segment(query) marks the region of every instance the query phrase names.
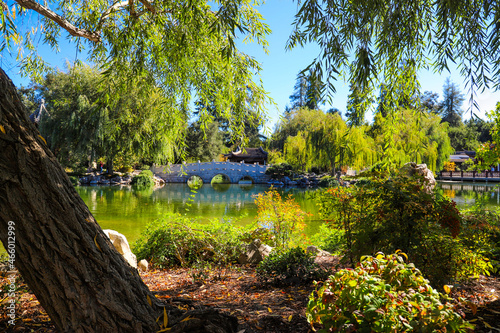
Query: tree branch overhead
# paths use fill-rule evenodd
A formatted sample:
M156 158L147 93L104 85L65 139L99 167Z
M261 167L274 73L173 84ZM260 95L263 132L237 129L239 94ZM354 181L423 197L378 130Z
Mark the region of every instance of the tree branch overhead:
M96 43L101 41L101 37L100 32L94 32L79 28L75 26L67 20L58 14L48 8L43 6L36 2L32 0L15 0L20 6L26 9L30 9L35 11L41 15L55 22L73 36L78 37L82 37L87 39Z

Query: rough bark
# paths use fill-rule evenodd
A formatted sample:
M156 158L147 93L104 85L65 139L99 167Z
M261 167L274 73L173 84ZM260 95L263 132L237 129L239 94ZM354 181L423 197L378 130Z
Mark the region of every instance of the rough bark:
M137 271L127 264L123 258L113 247L73 187L64 171L46 145L36 128L29 121L14 86L0 68L0 238L7 249L8 221L15 221L15 263L19 271L51 318L60 332L157 332L156 315L160 310L158 302L142 281ZM148 297L156 303L151 306L148 302Z

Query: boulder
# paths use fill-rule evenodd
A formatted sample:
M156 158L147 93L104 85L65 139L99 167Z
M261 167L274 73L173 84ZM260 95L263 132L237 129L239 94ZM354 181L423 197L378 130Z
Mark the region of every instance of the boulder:
M148 270L148 262L144 259L142 259L142 261L141 259L137 265L139 270L144 271L142 272L147 272Z
M428 169L426 164L417 164L414 162L408 162L402 167L400 171L405 174L411 177L415 175L422 176L424 181L424 191L431 194L436 184L436 180L435 180L433 172L429 169Z
M306 249L306 253L309 254L314 255L312 256L318 257L331 256L331 253L318 248L319 247L313 246L308 246Z
M131 252L130 247L127 240L125 236L113 230L107 229L103 232L108 236L108 237L115 248L126 260L132 267L137 268L137 260L135 255Z
M257 264L270 254L273 248L267 245L261 243L260 239L257 239L247 245L246 245L239 257L237 261L241 264Z

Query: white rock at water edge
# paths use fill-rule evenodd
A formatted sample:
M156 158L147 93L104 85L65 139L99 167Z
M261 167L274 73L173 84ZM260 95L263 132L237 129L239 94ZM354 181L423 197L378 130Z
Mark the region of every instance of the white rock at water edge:
M121 254L122 254L125 259L132 267L137 268L137 260L135 255L131 252L129 244L125 236L113 230L107 229L103 232L108 236L116 250Z

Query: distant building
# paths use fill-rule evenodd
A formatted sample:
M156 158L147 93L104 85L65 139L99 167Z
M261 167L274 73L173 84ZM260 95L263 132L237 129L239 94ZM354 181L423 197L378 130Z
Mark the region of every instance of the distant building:
M469 159L475 159L476 153L475 151L458 151L454 154L449 156L449 162L454 162L457 169L461 169L460 167L462 163Z
M257 163L263 165L267 164L268 154L262 147L257 148L244 148L242 149L238 148L238 151L229 153L224 155L225 160L231 162L236 162L240 163L242 161L245 163L252 164Z

